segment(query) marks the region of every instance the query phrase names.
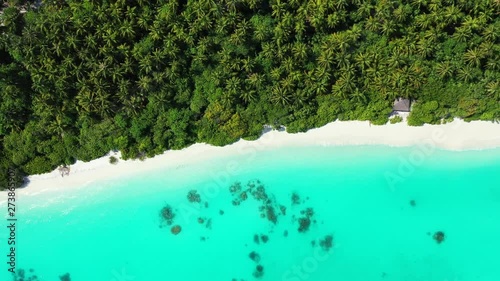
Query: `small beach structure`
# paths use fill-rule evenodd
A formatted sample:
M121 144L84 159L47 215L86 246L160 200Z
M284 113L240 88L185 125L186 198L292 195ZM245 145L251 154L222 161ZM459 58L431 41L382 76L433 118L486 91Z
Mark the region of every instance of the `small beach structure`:
M399 98L394 101L393 110L394 113L405 112L410 112L411 106L411 101L412 100L408 99Z
M69 175L70 169L69 167L64 165L65 166L60 166L58 169L58 170L63 178L65 175Z

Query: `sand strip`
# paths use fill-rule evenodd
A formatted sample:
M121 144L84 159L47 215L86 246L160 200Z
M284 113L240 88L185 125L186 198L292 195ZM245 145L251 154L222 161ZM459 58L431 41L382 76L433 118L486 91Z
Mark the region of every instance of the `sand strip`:
M136 160L120 161L114 165L109 163L109 156L121 157L119 153L111 153L106 156L86 163L79 161L71 166L70 176L61 177L60 173L56 170L50 173L35 175L28 177L30 182L26 188L18 190L18 194L34 195L49 190L62 190L99 180L148 171L159 168L171 168L220 156L226 156L244 154L250 151L263 150L281 147L306 146L370 145L409 146L424 144L450 150L469 150L495 148L500 147L500 124L491 122L475 121L469 123L461 120L456 120L450 123L442 125L426 125L419 127L411 127L403 123L375 126L366 121L338 121L330 123L320 128L310 130L305 133L289 134L283 131L270 131L263 134L258 140L252 141L241 140L233 144L222 147L216 147L205 144L195 144L182 150L170 151L144 161Z

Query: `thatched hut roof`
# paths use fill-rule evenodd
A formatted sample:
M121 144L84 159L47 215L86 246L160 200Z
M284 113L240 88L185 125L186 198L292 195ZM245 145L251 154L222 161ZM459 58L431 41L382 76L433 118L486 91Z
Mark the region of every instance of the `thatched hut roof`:
M393 110L393 111L408 112L409 112L411 107L411 103L410 99L407 99L399 98L394 101Z

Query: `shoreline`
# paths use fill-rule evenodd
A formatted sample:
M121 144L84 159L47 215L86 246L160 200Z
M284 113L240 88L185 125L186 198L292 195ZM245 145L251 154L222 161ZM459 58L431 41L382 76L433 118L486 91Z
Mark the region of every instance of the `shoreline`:
M259 139L252 141L241 140L221 148L203 143L197 143L181 150L170 150L143 161L139 160L122 160L119 153L110 152L106 156L87 162L78 161L72 165L69 176L62 177L57 169L49 173L28 176L29 183L23 188L18 189L16 193L24 195L34 195L48 191L57 191L70 189L100 180L108 180L125 175L129 175L158 169L173 168L191 163L223 156L229 156L282 147L330 146L382 145L400 147L420 145L432 146L441 149L458 151L467 150L491 149L500 147L500 124L492 122L482 121L465 122L456 118L453 122L441 125L426 125L419 127L410 127L406 123L388 124L380 126L370 125L369 121L336 121L319 128L312 129L304 133L289 134L283 131L269 130L261 135ZM119 159L117 164L109 163L109 156L114 156Z

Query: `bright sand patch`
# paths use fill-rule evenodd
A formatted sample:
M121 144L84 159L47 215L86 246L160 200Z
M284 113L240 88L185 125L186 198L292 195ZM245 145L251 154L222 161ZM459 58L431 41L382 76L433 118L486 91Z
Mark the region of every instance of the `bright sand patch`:
M270 131L262 135L258 140L252 141L241 140L233 144L222 147L217 147L206 144L195 144L185 149L174 151L169 151L144 161L135 160L121 161L114 165L109 163L109 158L113 153L98 159L86 163L79 161L71 166L70 176L61 177L57 170L50 173L35 175L28 177L30 182L26 188L18 190L18 194L32 195L47 191L57 191L83 185L97 180L106 179L162 168L175 167L220 156L239 155L269 149L281 147L306 146L368 145L408 146L423 145L452 150L468 150L500 147L500 124L481 121L465 122L461 120L457 120L443 125L426 125L419 127L411 127L403 123L375 126L366 121L338 121L330 123L320 128L312 129L305 133L289 134L282 131ZM119 158L121 154L117 153L115 157Z

